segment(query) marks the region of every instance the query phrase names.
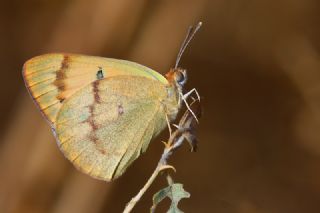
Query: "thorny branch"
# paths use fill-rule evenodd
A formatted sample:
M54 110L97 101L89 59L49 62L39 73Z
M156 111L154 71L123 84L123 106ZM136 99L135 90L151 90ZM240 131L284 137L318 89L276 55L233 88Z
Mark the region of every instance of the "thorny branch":
M189 110L187 110L181 118L178 125L175 125L177 128L172 134L169 139L168 142L164 142L165 147L160 159L156 168L148 180L136 196L134 196L131 200L126 206L123 213L127 213L131 212L134 207L154 181L160 172L167 169L173 169L175 172L175 168L167 163L169 158L177 148L181 146L185 140L188 142L191 148L191 151L196 151L197 145L196 137L195 132L195 126L197 123L195 120L195 118ZM195 101L190 105L192 110L195 114L198 119L201 115L201 110L199 102ZM173 182L171 176L167 173L167 180L170 185ZM155 207L152 207L151 211L153 212L155 211Z

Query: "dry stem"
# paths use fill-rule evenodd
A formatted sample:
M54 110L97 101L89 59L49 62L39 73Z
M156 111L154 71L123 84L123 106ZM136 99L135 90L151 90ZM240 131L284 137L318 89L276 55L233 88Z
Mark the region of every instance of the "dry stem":
M171 169L175 170L175 168L167 163L167 162L169 158L172 154L174 150L181 146L184 140L185 139L189 140L189 137L190 133L192 128L193 130L192 122L194 118L191 113L187 110L180 120L178 127L172 134L169 139L168 142L164 142L165 146L165 147L160 159L156 168L148 180L143 187L136 196L134 196L131 200L126 206L123 212L124 213L130 213L137 203L141 198L154 181L158 175L161 171L167 169ZM168 173L167 177L168 183L172 182L172 179Z
M163 153L160 159L156 168L146 183L136 196L134 196L131 200L126 206L123 212L123 213L127 213L131 212L131 211L147 190L149 188L156 178L161 171L167 169L173 169L175 168L167 164L168 159L172 152L177 146L167 146L171 143L167 142L169 143L166 143ZM178 132L179 131L175 131L174 133L169 140L169 141L173 141L177 136L179 134L174 134ZM184 139L182 135L178 138L179 139L176 141L181 141L180 144L181 145Z

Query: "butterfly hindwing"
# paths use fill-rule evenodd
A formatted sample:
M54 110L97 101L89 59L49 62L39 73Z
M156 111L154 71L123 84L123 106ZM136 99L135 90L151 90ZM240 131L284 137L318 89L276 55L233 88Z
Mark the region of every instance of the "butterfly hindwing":
M162 102L167 96L165 85L156 80L150 80L149 78L137 76L115 76L104 79L97 80L82 88L67 99L65 101L57 115L55 126L55 133L58 140L58 145L66 157L78 168L84 172L94 177L105 180L111 180L121 175L126 169L147 147L151 139L166 126L165 113Z
M98 80L114 76L124 75L129 76L142 76L147 78L156 80L166 85L167 80L160 74L148 68L133 62L122 60L90 56L71 54L45 54L31 59L25 63L23 70L23 74L26 85L30 93L40 109L45 116L51 123L55 123L57 114L59 110L62 106L64 101L72 96L77 91L95 81Z

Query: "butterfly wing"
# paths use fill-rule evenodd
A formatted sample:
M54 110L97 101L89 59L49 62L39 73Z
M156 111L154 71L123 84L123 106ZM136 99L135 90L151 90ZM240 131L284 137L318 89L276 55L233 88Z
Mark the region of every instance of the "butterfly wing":
M144 77L136 76L116 76L100 80L96 80L75 93L65 101L57 115L55 126L55 133L58 140L58 145L66 157L78 168L82 171L96 178L106 180L111 180L120 176L126 169L141 153L145 151L152 137L158 134L166 125L165 114L165 110L162 104L163 100L168 97L165 85L158 81Z
M47 119L52 123L56 122L56 117L59 110L62 106L64 101L73 95L77 91L98 79L102 79L114 76L124 75L128 76L141 76L159 81L167 85L167 80L160 74L146 67L136 63L127 61L100 57L71 54L45 54L31 59L25 63L23 70L23 75L26 86L38 106Z

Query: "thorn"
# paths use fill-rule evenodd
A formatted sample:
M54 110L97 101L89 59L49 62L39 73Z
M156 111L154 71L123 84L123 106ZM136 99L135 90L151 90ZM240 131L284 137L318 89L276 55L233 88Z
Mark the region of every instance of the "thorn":
M165 148L165 149L169 149L171 146L172 145L168 143L170 142L160 141L164 144Z
M171 124L178 129L182 129L181 128L180 126L176 124Z
M159 171L162 171L168 169L172 169L175 173L176 171L176 170L173 166L169 165L162 165L161 167L160 165Z

